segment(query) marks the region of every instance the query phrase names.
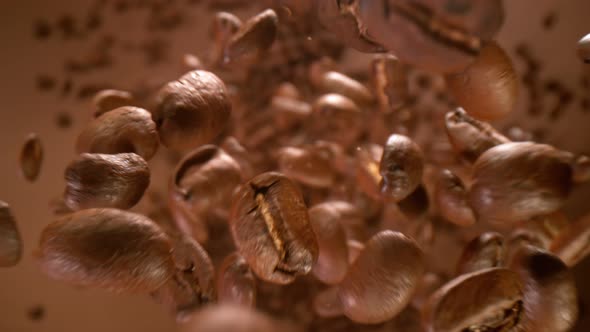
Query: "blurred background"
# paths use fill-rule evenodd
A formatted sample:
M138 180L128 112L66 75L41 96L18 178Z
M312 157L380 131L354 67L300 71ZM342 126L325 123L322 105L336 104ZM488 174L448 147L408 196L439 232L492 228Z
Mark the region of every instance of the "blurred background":
M63 189L63 170L73 156L76 135L91 117L92 109L89 98L96 90L107 87L140 90L177 77L186 70L182 63L182 54L193 53L205 59L208 49L208 28L212 11L206 0L161 1L164 14L170 21L155 22L143 5L154 1L128 0L119 1L69 0L0 0L0 40L4 40L0 55L0 161L0 199L10 203L19 224L25 247L25 257L17 267L0 270L0 332L135 331L151 332L174 331L174 320L146 296L119 296L100 291L74 288L48 279L35 266L32 257L41 230L52 218L48 201L60 196ZM584 67L575 54L576 42L590 30L590 2L586 0L553 1L549 0L505 1L507 19L498 41L509 53L521 77L531 74L531 57L536 63L534 74L546 99L541 106L529 103L531 92L523 85L517 111L513 117L497 125L503 128L516 124L533 133L536 139L574 152L590 154L590 66ZM29 132L39 133L45 149L45 158L41 175L36 183L28 183L19 174L18 157L22 142ZM590 274L590 261L586 260L575 270L581 299L581 319L575 331L589 331L590 283L585 282ZM589 212L590 184L576 189L565 211L573 218ZM351 63L361 63L366 57L350 52ZM153 186L164 186L167 178L163 176L153 178ZM250 15L241 9L238 16L245 18ZM100 70L84 67L90 63Z

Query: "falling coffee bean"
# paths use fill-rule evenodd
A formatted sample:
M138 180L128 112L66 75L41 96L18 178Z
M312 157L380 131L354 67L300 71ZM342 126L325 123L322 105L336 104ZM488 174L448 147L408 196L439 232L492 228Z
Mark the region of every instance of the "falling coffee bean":
M43 147L40 139L38 135L34 133L32 133L27 136L24 144L21 150L20 157L20 169L23 176L27 181L32 182L36 181L40 173L43 161L44 155Z
M10 267L16 265L21 260L23 248L22 240L14 217L8 204L0 200L0 267Z
M381 191L384 197L393 199L395 201L401 201L414 191L421 182L424 164L424 159L423 154L419 146L409 138L402 135L394 134L389 137L385 145L380 165L380 173L382 177L381 187Z
M267 9L245 22L229 41L225 50L225 57L226 61L232 61L245 54L260 50L261 51L267 50L274 43L277 33L278 17L275 11L271 9Z
M491 232L487 232L481 234L466 245L460 258L457 268L457 275L461 275L489 268L501 267L504 262L506 250L505 242L503 236L497 233Z
M94 113L94 117L96 118L107 112L121 107L128 106L133 106L135 102L132 94L126 91L110 89L99 91L96 95L95 95L92 102L95 109Z

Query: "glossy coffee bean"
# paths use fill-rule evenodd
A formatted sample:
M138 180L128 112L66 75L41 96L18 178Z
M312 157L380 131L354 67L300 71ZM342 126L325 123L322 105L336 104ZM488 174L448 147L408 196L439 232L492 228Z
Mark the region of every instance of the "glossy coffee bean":
M10 267L16 265L21 260L23 248L22 239L16 223L16 221L11 211L10 207L6 202L0 201L0 267Z
M424 159L423 154L419 146L409 138L405 136L394 134L389 137L384 147L383 155L381 159L379 171L382 177L381 188L382 195L397 202L402 200L414 191L421 182L424 164Z

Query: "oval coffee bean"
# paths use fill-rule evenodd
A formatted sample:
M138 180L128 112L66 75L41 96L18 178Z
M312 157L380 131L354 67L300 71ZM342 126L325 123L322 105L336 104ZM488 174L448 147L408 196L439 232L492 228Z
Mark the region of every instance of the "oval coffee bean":
M105 113L118 108L126 106L134 106L135 102L133 96L130 92L118 90L110 89L106 89L98 92L94 97L92 101L95 109L94 114L95 119Z
M113 154L124 153L136 153L148 162L156 152L158 147L158 134L156 130L156 126L149 112L140 108L129 106L124 106L105 113L92 121L79 136L77 140L76 147L78 153L86 152L91 153Z
M381 191L384 197L390 198L397 202L401 201L413 192L421 182L424 164L424 159L423 154L419 146L408 137L401 135L393 134L388 139L385 145L380 164L380 173L382 177L381 187Z
M467 244L464 249L457 266L457 275L460 275L490 268L499 267L503 265L506 249L504 238L502 235L492 232L487 232L480 235Z
M590 34L587 34L587 35L583 37L578 41L577 48L578 57L585 63L590 63Z
M449 170L445 169L438 174L435 186L434 197L439 212L444 219L456 225L465 227L473 225L476 220L473 211L468 202L468 194L466 189L460 178L459 178Z
M70 163L65 171L66 187L64 194L64 201L67 207L72 210L77 210L91 208L109 207L123 209L129 209L139 202L150 182L150 171L146 162L139 156L133 153L128 153L112 155L83 153Z
M168 238L156 224L142 215L115 209L87 209L69 214L49 224L42 232L37 255L42 270L51 278L79 286L102 288L117 292L150 292L156 290L175 274L175 269L171 256L172 248Z
M237 253L232 253L224 259L219 269L217 280L217 290L219 302L224 303L250 307L256 307L256 280L244 258Z
M229 41L225 51L225 61L232 61L245 54L257 51L263 51L269 49L276 39L278 28L278 17L275 11L271 9L268 9L247 20L232 37Z
M508 56L495 42L490 42L481 51L476 60L461 73L446 76L446 81L452 94L460 106L469 114L476 118L486 120L495 120L505 117L512 112L517 99L519 79Z
M19 160L20 164L20 169L22 174L26 180L30 182L34 182L39 176L44 156L43 147L40 139L38 135L34 133L27 135L25 142L22 147Z
M314 233L311 227L307 210L300 191L290 179L279 173L270 172L258 175L240 187L234 197L230 221L231 232L239 252L246 260L256 275L260 278L269 282L281 284L287 284L293 282L298 275L305 275L310 272L318 257L318 244Z
M370 90L361 83L341 73L333 71L328 71L322 75L320 82L320 89L325 93L335 93L349 98L358 105L363 105L370 104L374 99L374 98Z
M188 73L177 80L167 83L159 92L157 98L157 105L153 113L153 118L156 123L162 143L169 148L181 151L186 151L211 142L223 133L230 119L231 105L224 83L213 73L201 70L196 70Z
M389 231L382 231L371 238L366 244L365 248L351 266L345 278L338 286L338 293L345 315L355 322L366 324L372 324L384 322L394 317L408 305L420 281L425 268L424 256L417 243L400 233Z
M554 212L562 206L572 187L572 171L570 166L571 154L557 150L548 145L525 142L517 142L503 144L489 149L479 157L473 167L473 182L469 192L470 203L479 220L495 224L509 224L529 219Z
M11 212L10 207L7 203L0 201L0 267L10 267L16 265L21 260L23 247L22 240L14 217Z
M318 136L318 139L334 142L341 144L343 148L347 148L355 144L362 133L362 120L363 116L360 108L350 99L344 96L337 94L327 94L318 98L313 104L313 111L308 124L312 133Z

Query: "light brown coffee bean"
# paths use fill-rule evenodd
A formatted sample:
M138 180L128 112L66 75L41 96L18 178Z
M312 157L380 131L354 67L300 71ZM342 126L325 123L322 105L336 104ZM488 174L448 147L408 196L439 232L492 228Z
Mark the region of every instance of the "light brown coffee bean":
M0 267L10 267L16 265L21 260L23 248L22 240L14 217L9 206L6 202L0 201Z
M185 152L189 150L211 142L222 134L229 122L231 110L231 103L224 83L213 73L201 70L196 70L183 75L180 79L170 82L159 91L157 98L157 106L153 113L153 118L156 123L162 143L169 148Z
M156 126L149 112L140 108L128 106L124 106L108 112L93 120L78 137L76 145L76 149L79 154L84 152L93 153L111 154L128 153L134 153L140 156L148 162L156 152L158 147L158 134L156 130Z
M175 268L170 256L172 249L169 239L157 225L142 215L115 209L87 209L69 214L49 224L42 232L37 255L41 268L49 277L77 286L104 288L116 292L154 292L175 274Z
M399 61L397 58L391 55L380 55L375 57L371 64L371 80L374 90L381 112L386 113L392 112L397 110L404 106L408 99L409 91L408 74L409 70L408 66Z
M491 39L499 30L504 20L502 2L497 0L489 1L475 1L458 3L450 0L443 1L425 0L416 1L404 0L362 0L360 6L360 16L365 29L372 38L394 54L402 61L430 71L444 73L461 71L476 57L485 41Z
M69 164L65 172L66 188L64 194L65 205L72 210L107 207L123 209L129 209L139 202L150 182L150 171L146 162L139 156L133 153L128 153L112 155L83 153Z
M379 171L382 177L381 188L382 195L397 202L401 201L413 192L421 182L422 178L424 163L424 156L419 146L409 138L403 135L393 134L388 139L384 147L383 155L381 159Z
M236 245L240 254L244 257L254 272L259 278L273 283L286 284L293 282L298 275L305 275L310 272L318 257L318 245L316 237L311 227L307 210L300 191L290 179L279 173L270 172L258 175L239 188L234 198L230 220L231 231Z
M311 187L320 188L330 188L334 183L336 173L332 166L329 153L320 149L311 146L306 148L288 147L281 148L278 152L278 167L281 172L292 179Z
M490 268L459 276L443 286L432 295L422 312L426 331L433 332L517 331L520 323L524 316L523 302L525 289L519 277L515 272L502 268Z
M474 224L476 220L473 211L468 202L468 194L466 189L460 178L459 178L449 170L445 169L445 170L440 171L437 177L434 193L434 200L440 214L444 219L456 225L464 227L470 226Z
M495 120L505 117L512 112L517 99L519 79L508 56L495 42L489 42L481 51L475 61L466 68L463 72L447 76L446 81L452 94L460 106L469 114L476 118L486 120Z
M453 111L448 113L445 118L445 126L448 137L454 151L459 158L470 163L474 163L480 155L494 146L510 142L510 140L501 134L489 124L475 119L470 116L461 108L458 108Z
M213 145L205 145L190 153L181 160L176 167L169 185L169 206L176 223L184 233L195 238L200 244L208 241L207 219L210 214L215 214L227 217L233 192L241 182L241 169L238 163L223 150Z
M344 96L337 94L327 94L318 98L313 104L313 112L309 120L310 131L320 139L341 144L345 149L355 144L362 133L362 113L358 106L350 99Z
M503 264L506 252L504 237L496 232L487 232L481 234L466 245L457 265L457 275L467 274L473 272L490 268L501 267Z
M233 14L226 12L219 12L214 15L210 30L210 35L213 40L213 44L210 58L214 65L218 65L224 63L225 50L229 41L232 37L241 28L242 24L241 20Z
M577 48L578 57L585 63L590 63L590 34L587 34L587 35L583 37L578 41Z
M281 323L274 321L274 319L254 309L241 306L225 305L222 304L209 306L190 316L187 321L180 324L180 332L225 332L229 331L236 332L269 332L282 331L291 332L290 327L286 328Z
M399 233L390 231L382 231L375 235L366 244L365 248L351 266L345 278L338 286L338 294L343 307L344 314L352 320L364 324L384 322L394 317L408 305L424 271L424 259L423 254L416 242Z
M275 11L271 9L268 9L247 20L234 35L230 39L225 50L225 62L232 61L243 55L257 51L264 51L270 48L276 39L278 27L278 17Z
M374 99L373 95L370 90L358 81L341 73L333 71L328 71L322 75L319 85L321 91L325 93L332 93L341 95L349 98L358 105L366 105L372 103Z
M21 149L19 162L20 164L20 169L21 173L26 180L30 182L34 182L38 177L40 173L43 161L44 155L43 147L40 139L38 135L34 133L32 133L27 136L23 145Z
M109 89L98 91L98 93L93 97L92 103L94 106L94 117L97 118L103 114L110 111L121 107L128 106L135 106L134 96L129 92L120 90Z
M315 1L316 7L316 14L319 21L322 26L340 39L346 46L351 47L362 52L372 53L383 52L384 48L380 45L374 42L367 34L360 21L359 12L359 1L338 1Z
M338 284L344 277L348 269L348 263L349 255L346 234L340 219L345 217L342 210L338 204L333 202L326 202L314 206L309 209L309 214L311 225L318 241L319 249L319 255L312 271L317 279L327 284Z
M549 249L566 264L571 267L575 266L590 254L590 215L586 215L573 223L571 223L567 230L560 233L552 242Z
M522 318L519 325L523 331L547 332L561 332L570 331L574 326L579 314L577 292L572 273L559 258L537 248L525 245L518 249L509 264L510 268L517 272L525 284L524 301L524 311L527 315Z
M187 236L180 236L173 239L171 257L175 267L175 273L164 284L151 294L154 299L166 307L170 312L176 316L177 321L185 321L188 316L203 305L216 301L215 282L215 272L210 258L207 252L194 240Z
M470 203L479 220L495 224L505 225L554 212L562 206L572 187L572 171L570 165L572 155L547 145L524 142L501 144L488 150L478 158L473 168L473 182L469 192Z
M374 200L382 200L381 187L382 177L380 173L380 161L383 155L383 147L376 144L368 144L358 148L355 153L356 171L356 184L360 190Z
M230 304L251 307L256 307L256 280L245 259L237 253L233 253L226 257L219 268L217 279L217 290L219 302L223 304Z
M325 318L329 318L338 317L343 315L343 309L338 296L338 286L333 286L323 290L316 293L313 299L313 307L314 313L320 317Z

